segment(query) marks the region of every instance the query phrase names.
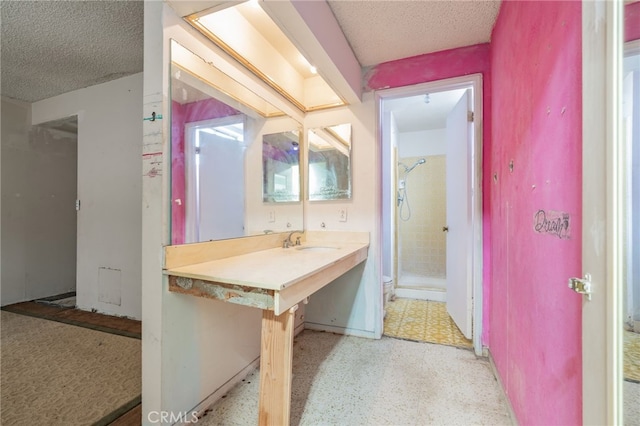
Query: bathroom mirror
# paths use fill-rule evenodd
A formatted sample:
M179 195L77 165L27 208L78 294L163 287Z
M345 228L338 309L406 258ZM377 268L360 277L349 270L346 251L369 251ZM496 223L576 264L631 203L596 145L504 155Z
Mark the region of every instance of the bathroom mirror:
M270 164L273 181L277 181L278 194L290 198L282 205L264 204L263 183L264 146L280 146L276 142L300 133L301 124L285 114L211 64L173 40L171 46L171 214L171 240L173 245L188 243L234 238L303 228L303 215L300 197L299 159L288 158L289 171L285 171L283 156L270 155L283 165Z
M290 131L264 135L262 144L263 176L263 202L300 202L300 130L293 130Z
M341 124L310 129L307 134L308 158L309 169L308 173L308 197L310 201L351 199L351 123Z

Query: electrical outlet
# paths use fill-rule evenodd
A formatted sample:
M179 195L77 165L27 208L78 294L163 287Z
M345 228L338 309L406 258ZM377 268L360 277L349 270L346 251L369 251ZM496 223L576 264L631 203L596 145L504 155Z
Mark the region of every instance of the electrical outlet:
M269 211L268 214L268 222L270 223L274 223L276 221L275 216L275 211Z
M340 208L338 211L338 220L341 222L346 222L347 220L347 211L346 207L344 208Z

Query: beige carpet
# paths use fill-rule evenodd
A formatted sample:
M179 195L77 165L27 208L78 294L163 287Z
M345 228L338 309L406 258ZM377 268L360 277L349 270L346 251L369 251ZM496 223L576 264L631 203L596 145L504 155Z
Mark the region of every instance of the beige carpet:
M1 311L0 362L1 410L0 425L86 425L93 424L139 396L141 392L141 340L42 319Z

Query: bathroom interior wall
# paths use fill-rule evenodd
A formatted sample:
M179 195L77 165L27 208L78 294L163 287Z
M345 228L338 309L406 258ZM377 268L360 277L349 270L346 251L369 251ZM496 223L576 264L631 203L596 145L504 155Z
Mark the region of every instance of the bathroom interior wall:
M568 277L581 276L581 213L582 85L581 2L503 2L492 36L491 63L493 79L493 148L490 153L491 167L485 169L485 180L491 182L492 269L489 347L506 393L520 424L582 424L582 384L581 311L582 297L569 289L566 284ZM559 220L570 227L561 233L543 232L538 226L541 210L548 220Z
M367 337L380 337L382 330L381 306L382 280L380 273L380 224L377 217L380 203L379 194L379 160L376 146L375 125L375 105L373 97L370 93L365 95L362 104L309 113L305 118L305 128L310 128L345 123L352 123L352 151L351 156L352 196L351 200L305 202L305 227L310 230L351 231L365 231L370 233L370 246L367 261L325 287L312 296L306 308L306 328L324 330ZM339 222L339 212L342 208L347 210L347 222Z
M408 176L402 173L402 167L400 167L400 179L405 181L405 199L402 212L398 214L400 253L400 266L399 275L407 274L437 278L446 278L446 233L442 231L442 227L446 225L446 186L445 175L446 157L442 155L399 158L401 162L410 167L422 158L426 158L426 163L413 169ZM410 208L410 217L405 222L402 218L407 218L409 213ZM400 278L399 285L403 284Z
M140 261L141 251L141 208L140 165L142 126L140 113L142 102L142 73L79 90L36 102L32 104L32 124L40 124L74 115L78 116L77 156L78 162L78 196L82 206L77 213L77 305L81 309L140 319L141 315Z
M400 158L409 157L417 157L437 155L446 155L446 128L441 129L437 129L409 132L403 132L398 135L399 142L398 145L398 154Z
M74 291L76 283L76 215L75 211L76 187L77 137L72 134L31 125L31 105L2 98L2 105L2 225L2 284L1 304L5 305Z

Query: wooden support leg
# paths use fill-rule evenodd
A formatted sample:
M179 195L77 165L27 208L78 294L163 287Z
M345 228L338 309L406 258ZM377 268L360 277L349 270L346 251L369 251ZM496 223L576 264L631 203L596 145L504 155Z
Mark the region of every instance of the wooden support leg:
M292 361L294 326L294 313L297 305L277 317L273 311L263 310L261 338L259 413L259 426L288 426L290 421L291 386L292 380Z

